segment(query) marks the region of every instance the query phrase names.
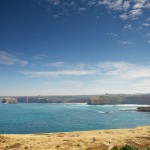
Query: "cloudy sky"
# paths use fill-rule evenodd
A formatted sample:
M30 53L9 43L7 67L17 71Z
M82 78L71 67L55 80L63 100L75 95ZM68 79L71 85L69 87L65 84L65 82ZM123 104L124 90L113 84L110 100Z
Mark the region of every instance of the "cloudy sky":
M150 0L12 0L0 0L0 86L0 96L8 95L69 95L92 94L115 93L150 93Z

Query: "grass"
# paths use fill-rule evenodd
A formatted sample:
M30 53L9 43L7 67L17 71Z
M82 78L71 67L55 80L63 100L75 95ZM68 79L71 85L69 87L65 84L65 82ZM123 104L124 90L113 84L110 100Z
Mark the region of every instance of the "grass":
M138 148L133 146L127 145L121 147L115 146L110 150L138 150ZM145 148L142 150L150 150L150 148Z

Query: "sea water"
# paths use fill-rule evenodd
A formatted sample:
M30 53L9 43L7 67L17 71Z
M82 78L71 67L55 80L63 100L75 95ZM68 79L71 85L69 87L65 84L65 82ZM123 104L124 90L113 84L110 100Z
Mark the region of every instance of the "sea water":
M40 133L57 132L80 131L88 130L103 129L127 128L145 125L150 125L150 112L138 112L134 110L141 105L98 105L76 104L40 104L36 103L32 104L0 104L0 133L5 133L20 134L27 133L25 134L32 133Z

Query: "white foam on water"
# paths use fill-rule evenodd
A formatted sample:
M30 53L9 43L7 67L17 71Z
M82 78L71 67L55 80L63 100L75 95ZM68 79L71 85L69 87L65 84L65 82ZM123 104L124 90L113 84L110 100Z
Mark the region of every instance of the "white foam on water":
M138 109L135 108L128 108L124 109L118 109L121 111L134 111Z
M103 114L107 112L102 111L98 111L98 113Z
M114 105L99 105L102 107L112 107L116 105Z
M136 104L118 104L120 105L115 105L115 106L128 107L137 107L142 106L140 107L144 106L142 107L146 106L150 106L150 105L146 105Z

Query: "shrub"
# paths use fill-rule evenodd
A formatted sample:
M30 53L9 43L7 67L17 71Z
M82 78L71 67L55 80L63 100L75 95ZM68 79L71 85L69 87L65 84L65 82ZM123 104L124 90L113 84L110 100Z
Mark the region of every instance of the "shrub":
M110 150L119 150L121 149L117 146L115 146Z
M138 150L138 148L128 145L126 145L121 147L115 146L110 150Z
M138 148L128 145L126 145L122 147L121 146L120 150L138 150Z
M24 149L28 149L30 147L27 146L26 145Z

